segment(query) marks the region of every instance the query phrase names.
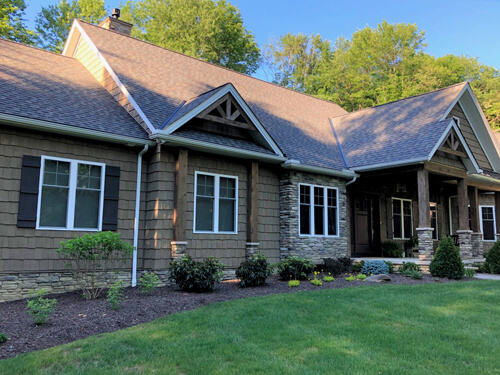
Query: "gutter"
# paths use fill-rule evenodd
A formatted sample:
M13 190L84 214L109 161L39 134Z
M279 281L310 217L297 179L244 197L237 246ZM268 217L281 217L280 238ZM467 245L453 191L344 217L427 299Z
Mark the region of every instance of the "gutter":
M142 157L148 150L149 146L147 143L138 155L137 162L136 192L135 203L134 227L133 240L133 245L134 249L133 251L132 274L132 287L135 287L137 283L137 258L138 236L139 227L140 205L141 184L142 162Z
M142 145L155 145L151 140L119 135L93 130L75 127L76 126L66 125L40 120L5 114L0 114L0 121L8 125L14 125L29 129L32 129L51 132L61 134L71 135L88 139L92 139L115 143L119 143L133 146Z
M375 164L367 166L355 167L351 167L352 170L356 172L363 172L377 170L381 169L398 167L425 163L423 162L429 161L427 157L423 158L419 158L404 160L400 162L383 163Z
M350 170L344 169L340 171L327 168L317 167L306 165L301 165L299 160L288 159L285 163L281 164L282 168L286 169L295 170L320 174L337 177L346 178L353 178L360 177L356 173Z

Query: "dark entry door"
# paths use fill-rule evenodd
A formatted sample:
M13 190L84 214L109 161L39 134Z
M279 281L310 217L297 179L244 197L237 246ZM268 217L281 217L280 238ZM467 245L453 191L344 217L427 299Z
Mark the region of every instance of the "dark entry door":
M379 199L377 196L360 193L356 193L354 199L354 208L353 217L354 229L353 242L355 255L360 256L380 256L380 234L380 229Z

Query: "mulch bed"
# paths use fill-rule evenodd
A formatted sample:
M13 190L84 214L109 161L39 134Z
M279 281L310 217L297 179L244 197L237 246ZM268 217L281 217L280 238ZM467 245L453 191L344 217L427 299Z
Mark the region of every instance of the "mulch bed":
M36 326L26 312L26 300L0 303L0 332L4 332L9 336L10 340L0 345L0 360L24 353L43 349L67 343L94 335L114 331L154 320L172 314L193 309L217 302L281 293L287 293L372 285L372 283L359 281L347 282L344 275L336 278L335 282L325 283L320 287L313 286L309 281L302 281L299 287L289 288L287 282L281 281L276 277L270 277L265 286L253 288L240 288L235 280L222 282L215 293L186 293L173 286L159 288L150 296L142 294L138 288L126 288L120 310L112 310L105 300L105 292L97 300L84 300L80 291L50 296L58 301L57 309L43 326ZM426 274L422 280L413 280L398 274L392 274L392 282L385 284L421 284L439 282L449 282L452 280L442 279L437 280Z

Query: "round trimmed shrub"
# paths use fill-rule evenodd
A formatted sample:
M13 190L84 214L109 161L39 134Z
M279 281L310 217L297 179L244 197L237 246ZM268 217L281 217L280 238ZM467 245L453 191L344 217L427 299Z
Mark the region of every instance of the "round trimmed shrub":
M380 260L376 260L372 261L365 261L365 262L361 270L361 273L367 275L389 274L389 267L384 261Z
M450 237L444 237L440 242L433 259L430 264L430 273L435 277L444 277L452 279L461 279L464 274L464 265L462 261L458 247L454 245L454 240Z
M218 258L210 257L201 262L195 261L188 255L184 255L181 259L175 260L171 262L171 270L170 279L175 281L178 286L183 290L187 291L202 292L211 292L215 290L217 284L219 283L223 276L224 264L220 263Z
M259 252L258 252L245 261L241 263L236 272L236 277L240 279L240 287L254 287L259 286L265 284L267 278L272 272L272 266L268 262L266 256Z
M486 260L485 264L487 269L492 273L496 274L500 274L500 241L497 241L493 246L488 252L486 256Z
M310 274L314 271L315 265L312 261L304 258L298 257L289 257L284 260L280 262L276 265L278 273L281 279L287 281L292 279L295 280L306 280L309 274Z
M403 247L398 243L394 241L385 241L382 245L382 249L383 255L384 257L399 258L402 256L403 251Z

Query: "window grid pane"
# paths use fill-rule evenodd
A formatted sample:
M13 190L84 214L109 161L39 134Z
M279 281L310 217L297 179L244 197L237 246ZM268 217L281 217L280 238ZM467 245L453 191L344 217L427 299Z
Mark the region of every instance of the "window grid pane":
M310 210L311 210L310 203L310 197L311 191L310 186L300 185L300 230L300 234L311 235Z
M235 222L236 200L236 180L232 178L220 177L219 180L219 219L218 217L219 232L235 232Z
M491 207L482 207L481 210L482 221L483 239L489 241L493 241L496 239L495 236L495 230L494 215L493 208Z

